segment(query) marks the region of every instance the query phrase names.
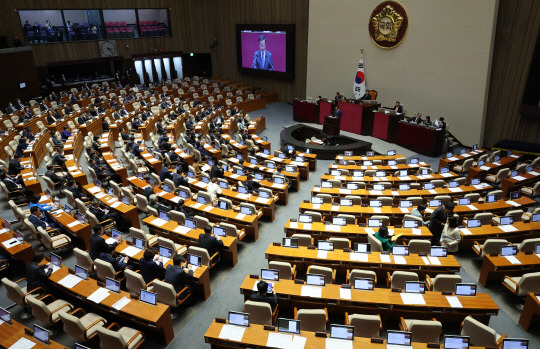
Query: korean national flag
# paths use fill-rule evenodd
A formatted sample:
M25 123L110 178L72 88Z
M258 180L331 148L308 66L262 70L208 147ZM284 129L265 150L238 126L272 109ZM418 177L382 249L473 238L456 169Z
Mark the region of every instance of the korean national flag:
M353 89L354 95L356 99L358 99L365 95L366 89L364 70L363 56L361 55L359 62L357 71L354 82Z

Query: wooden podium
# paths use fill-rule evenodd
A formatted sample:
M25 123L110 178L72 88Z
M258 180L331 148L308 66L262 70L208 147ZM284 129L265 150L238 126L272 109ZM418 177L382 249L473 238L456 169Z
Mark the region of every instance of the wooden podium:
M341 118L336 118L329 116L324 116L323 130L323 134L324 133L331 136L339 136L340 132L341 124Z

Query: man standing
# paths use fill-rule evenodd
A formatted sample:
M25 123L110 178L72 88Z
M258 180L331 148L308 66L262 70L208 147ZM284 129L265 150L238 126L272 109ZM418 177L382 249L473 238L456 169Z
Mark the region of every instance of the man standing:
M447 221L448 216L454 213L453 212L454 206L454 202L449 201L440 206L431 213L431 218L430 222L428 226L429 229L433 235L432 241L432 245L438 245L444 226Z
M342 112L337 105L336 105L335 109L332 114L332 117L337 118L341 118L342 116Z
M255 69L268 70L273 71L274 69L272 58L272 54L266 50L266 44L267 40L265 36L261 35L258 39L259 46L259 50L254 53L254 59L251 68Z

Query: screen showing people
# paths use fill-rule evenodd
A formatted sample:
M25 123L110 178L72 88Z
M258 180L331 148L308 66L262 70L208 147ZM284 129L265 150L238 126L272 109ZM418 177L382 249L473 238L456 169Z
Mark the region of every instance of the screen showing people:
M262 31L242 30L240 33L241 41L242 67L262 70L286 72L286 31Z

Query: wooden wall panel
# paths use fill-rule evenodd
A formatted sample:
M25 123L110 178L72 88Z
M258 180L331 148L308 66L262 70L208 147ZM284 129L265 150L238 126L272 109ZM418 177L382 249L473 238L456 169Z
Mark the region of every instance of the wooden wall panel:
M221 1L217 0L180 1L156 0L150 2L143 0L91 0L85 1L59 0L38 1L28 0L1 0L0 5L2 16L0 23L0 32L9 37L8 42L16 34L22 38L22 30L16 9L83 9L106 8L169 8L170 12L172 37L162 38L128 39L116 40L119 55L128 58L135 54L143 54L160 47L165 51L177 51L203 53L210 52L212 56L213 71L214 75L225 76L252 85L259 86L270 92L278 93L280 100L290 102L297 96L305 95L307 55L307 33L309 0L268 0L264 1L238 0ZM279 80L255 78L238 74L236 63L236 46L235 27L236 23L263 23L296 24L296 76L294 81L290 82ZM79 42L32 45L36 67L43 66L50 62L69 61L100 57L97 42ZM216 36L218 39L218 47L214 50L208 49Z
M540 142L540 119L521 116L519 111L538 36L540 32L540 2L536 0L524 0L520 1L506 0L500 0L493 56L491 77L488 98L488 103L484 133L484 145L490 147L501 139L507 139L538 143Z

